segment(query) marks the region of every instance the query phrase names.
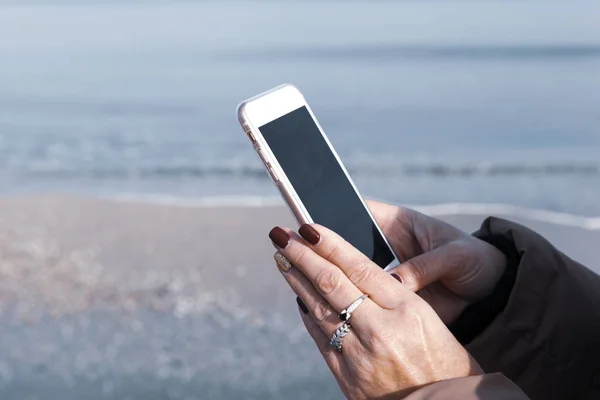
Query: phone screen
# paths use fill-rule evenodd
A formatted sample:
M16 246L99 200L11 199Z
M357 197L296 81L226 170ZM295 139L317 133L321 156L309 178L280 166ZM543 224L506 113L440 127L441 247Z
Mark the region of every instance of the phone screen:
M259 129L308 212L314 221L334 231L380 266L385 269L395 258L362 202L324 138L307 108L304 106L258 128Z

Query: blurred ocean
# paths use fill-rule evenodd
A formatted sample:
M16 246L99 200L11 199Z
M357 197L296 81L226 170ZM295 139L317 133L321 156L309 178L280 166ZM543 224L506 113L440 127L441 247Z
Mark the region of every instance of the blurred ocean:
M301 88L364 195L406 204L469 203L502 203L586 215L600 214L600 2L402 2L366 1L314 1L82 2L0 2L0 194L33 193L79 193L107 197L168 197L173 199L274 197L278 195L235 119L235 107L241 100L287 81Z

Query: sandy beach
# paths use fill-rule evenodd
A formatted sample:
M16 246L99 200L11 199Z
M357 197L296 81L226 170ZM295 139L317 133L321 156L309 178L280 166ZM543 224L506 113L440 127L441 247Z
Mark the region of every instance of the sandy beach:
M52 399L56 398L117 399L190 399L341 398L337 387L300 324L294 298L272 263L273 249L266 235L273 225L296 226L286 208L279 206L251 207L183 206L103 200L81 197L39 196L0 199L0 392L2 399ZM597 258L600 231L519 218L521 222L537 230L577 260L591 267ZM475 230L484 217L477 215L447 215L442 218L468 231Z

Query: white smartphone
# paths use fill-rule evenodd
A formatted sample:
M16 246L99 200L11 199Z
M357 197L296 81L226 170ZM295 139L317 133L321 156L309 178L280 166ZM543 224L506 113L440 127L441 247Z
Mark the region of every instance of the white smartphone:
M398 265L399 261L359 193L342 162L319 124L302 94L295 86L287 84L273 89L243 102L238 107L238 118L264 165L299 224L310 223L318 223L334 231L366 255L379 266L387 270L391 269Z

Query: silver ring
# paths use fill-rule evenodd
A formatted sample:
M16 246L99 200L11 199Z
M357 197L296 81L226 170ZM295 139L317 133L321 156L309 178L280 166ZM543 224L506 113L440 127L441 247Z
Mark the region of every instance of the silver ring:
M343 338L347 335L350 330L350 323L344 320L344 323L339 327L336 330L329 342L329 345L334 348L339 352L342 353Z
M345 309L340 312L339 316L340 320L345 322L350 320L352 312L354 312L369 296L368 294L364 294L361 296L351 304Z

